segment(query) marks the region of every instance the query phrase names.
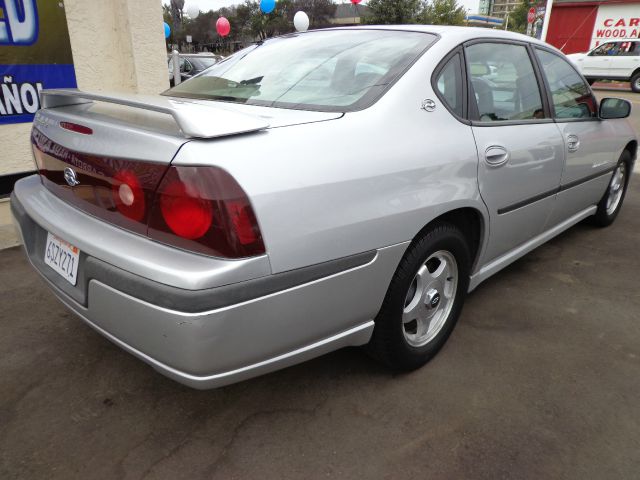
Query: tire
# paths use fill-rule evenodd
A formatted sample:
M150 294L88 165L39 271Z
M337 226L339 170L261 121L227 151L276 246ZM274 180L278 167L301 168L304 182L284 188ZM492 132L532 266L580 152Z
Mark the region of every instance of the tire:
M630 80L630 84L632 91L636 93L640 93L640 71L639 71L632 76Z
M458 228L448 223L440 222L435 224L414 240L403 257L392 279L381 309L376 318L374 331L367 349L372 356L395 371L408 371L421 367L437 353L449 337L461 313L468 286L471 263L471 256L466 238Z
M592 223L597 226L602 227L606 227L610 225L614 222L620 211L625 197L631 171L631 153L625 150L621 156L605 193L598 204L596 212L592 218Z

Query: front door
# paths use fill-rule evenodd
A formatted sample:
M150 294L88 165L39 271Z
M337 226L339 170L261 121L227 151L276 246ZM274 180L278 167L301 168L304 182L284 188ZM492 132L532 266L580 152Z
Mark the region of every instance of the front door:
M609 42L599 46L583 58L582 65L582 72L584 76L598 79L599 78L608 78L610 74L611 57L614 53L616 48L616 42Z
M614 131L615 123L598 120L597 103L590 89L571 64L553 51L536 47L535 51L543 70L550 95L551 108L558 130L563 138L566 159L556 206L548 221L548 229L556 225L598 202L604 193L610 178L610 173L617 164L618 146L618 139Z
M483 255L482 263L487 263L523 244L541 232L553 208L563 168L563 139L549 114L541 93L539 76L531 61L532 52L526 44L479 41L465 46L470 82L472 127L479 155L478 179L481 194L490 214L490 241Z

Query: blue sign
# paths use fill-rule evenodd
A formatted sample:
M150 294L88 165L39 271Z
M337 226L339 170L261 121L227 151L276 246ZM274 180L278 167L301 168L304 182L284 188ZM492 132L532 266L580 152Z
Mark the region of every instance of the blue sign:
M40 90L52 88L76 88L77 84L63 2L47 0L0 0L0 124L20 123L33 121L35 112L40 108Z

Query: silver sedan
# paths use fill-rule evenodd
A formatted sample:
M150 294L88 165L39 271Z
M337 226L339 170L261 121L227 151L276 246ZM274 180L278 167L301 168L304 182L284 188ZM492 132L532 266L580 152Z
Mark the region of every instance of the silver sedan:
M613 97L597 102L585 80L558 50L531 38L496 30L429 26L323 29L266 40L236 54L159 96L93 94L72 90L46 90L30 136L39 173L17 183L10 203L30 261L57 297L91 327L167 376L196 388L216 387L282 368L345 346L363 344L372 355L396 371L419 368L439 351L453 330L468 292L510 263L583 219L602 227L612 223L620 211L637 152L637 137L627 121L631 104Z

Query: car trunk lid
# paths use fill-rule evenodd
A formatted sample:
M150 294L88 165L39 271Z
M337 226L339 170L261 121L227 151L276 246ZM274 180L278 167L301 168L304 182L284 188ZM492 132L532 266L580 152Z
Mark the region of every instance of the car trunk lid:
M36 115L31 138L35 159L44 185L60 198L84 211L111 223L144 235L147 231L148 217L155 194L173 159L183 144L192 140L213 142L220 138L243 134L250 135L268 129L271 123L277 127L338 118L341 114L302 111L223 104L219 102L186 100L160 96L116 94L94 94L73 90L44 90L42 94L42 108Z
M268 122L257 116L219 109L214 106L197 104L155 96L116 94L93 94L72 90L44 90L42 97L42 109L37 113L31 138L35 158L44 185L62 199L93 215L142 234L146 232L146 218L156 190L174 157L182 145L192 139L212 139L260 131L268 127Z

